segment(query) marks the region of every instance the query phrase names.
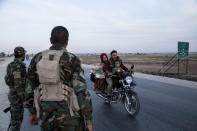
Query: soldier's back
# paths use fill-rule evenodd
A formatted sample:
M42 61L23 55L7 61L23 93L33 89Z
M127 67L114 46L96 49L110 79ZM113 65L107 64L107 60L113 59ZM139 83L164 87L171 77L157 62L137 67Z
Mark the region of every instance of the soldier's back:
M25 64L21 62L18 60L14 59L11 63L8 64L7 69L7 73L5 77L5 81L8 86L17 86L17 84L21 84L21 81L23 85L25 84L26 70Z
M73 116L71 116L69 107L67 101L42 101L40 105L41 109L41 117L40 115L42 125L41 128L46 130L57 129L62 129L75 130L78 128L79 130L83 130L84 126L84 121L79 112L74 112ZM76 79L81 81L81 83L85 85L85 80L81 77L79 77L79 76L81 69L81 64L79 59L73 54L69 52L65 51L64 50L61 56L60 57L59 64L60 70L59 68L59 73L61 81L63 84L74 89L75 92L84 91L85 94L85 91L86 87L82 85L82 86L77 88L73 88L74 87L72 82L75 78ZM35 55L31 62L28 72L30 80L35 82L38 87L39 85L39 76L36 75L37 70L37 66L44 56L43 57L44 52L49 51L51 50L46 50ZM63 51L61 50L60 50L52 49L58 51ZM74 82L78 85L79 82ZM51 56L51 59L53 59L53 56ZM50 55L48 58L50 59Z

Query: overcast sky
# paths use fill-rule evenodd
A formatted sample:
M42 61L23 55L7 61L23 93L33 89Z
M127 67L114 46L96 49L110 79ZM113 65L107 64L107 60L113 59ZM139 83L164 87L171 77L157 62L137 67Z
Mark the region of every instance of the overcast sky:
M70 35L68 49L70 52L77 53L97 53L104 52L109 53L113 48L121 52L133 53L140 52L177 52L177 41L185 41L190 43L190 51L197 51L197 0L0 0L0 51L8 52L13 52L14 46L23 46L28 52L35 53L50 47L50 43L49 39L51 30L54 26L61 25L65 26L69 31Z

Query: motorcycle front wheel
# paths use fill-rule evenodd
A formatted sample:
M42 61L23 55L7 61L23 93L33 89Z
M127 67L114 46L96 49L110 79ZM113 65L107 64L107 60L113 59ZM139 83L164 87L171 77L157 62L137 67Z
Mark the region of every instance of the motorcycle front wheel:
M124 105L126 110L130 115L135 116L139 113L140 107L140 102L138 97L137 94L127 94L125 97Z

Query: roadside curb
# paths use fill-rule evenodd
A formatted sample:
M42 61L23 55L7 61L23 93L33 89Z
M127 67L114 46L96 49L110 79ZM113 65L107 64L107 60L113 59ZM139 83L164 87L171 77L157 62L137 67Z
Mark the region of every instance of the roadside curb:
M197 82L190 81L186 80L184 80L173 78L161 76L146 74L138 72L135 72L134 75L135 77L140 78L151 80L165 83L172 84L176 85L183 86L191 88L197 89Z

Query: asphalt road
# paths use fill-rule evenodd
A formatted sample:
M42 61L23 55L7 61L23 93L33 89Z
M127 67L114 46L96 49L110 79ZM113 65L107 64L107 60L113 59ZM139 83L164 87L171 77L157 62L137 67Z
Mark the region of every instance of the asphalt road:
M94 131L111 131L109 130L117 131L197 131L197 89L174 85L172 84L168 84L151 80L142 79L140 78L136 78L137 83L137 87L135 89L139 96L141 107L139 114L135 118L128 115L122 104L114 104L110 105L104 104L103 100L94 93L93 88L93 83L89 79L89 74L90 70L87 68L85 68L85 77L87 82L88 88L91 94L93 105L93 113ZM22 127L22 131L33 131L40 130L38 126L33 127L29 125L28 118L28 113L29 112L25 111L23 124Z

